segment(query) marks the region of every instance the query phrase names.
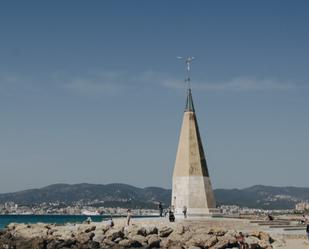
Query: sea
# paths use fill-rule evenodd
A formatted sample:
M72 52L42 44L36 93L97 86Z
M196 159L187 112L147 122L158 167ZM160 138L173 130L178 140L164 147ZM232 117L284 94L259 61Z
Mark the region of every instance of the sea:
M5 228L5 226L11 223L26 223L24 224L43 223L61 224L70 223L81 223L85 221L88 217L90 217L92 221L97 222L103 221L109 219L111 215L98 215L94 216L76 215L0 215L0 230ZM131 218L142 218L146 217L150 218L151 217L156 217L154 216L134 216ZM124 217L125 216L113 216L113 219Z

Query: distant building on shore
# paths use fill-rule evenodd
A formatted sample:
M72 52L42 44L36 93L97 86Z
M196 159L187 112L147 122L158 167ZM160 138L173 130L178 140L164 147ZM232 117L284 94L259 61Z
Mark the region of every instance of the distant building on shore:
M295 210L298 211L302 212L307 211L309 211L309 202L299 202L301 203L297 203L295 206Z
M210 179L205 156L197 122L190 85L190 79L189 75L190 65L193 57L189 57L186 61L188 68L188 77L185 79L188 84L187 97L182 126L179 139L178 150L177 152L173 175L172 198L171 204L176 215L181 215L186 208L188 216L206 216L211 214L217 212L215 199Z

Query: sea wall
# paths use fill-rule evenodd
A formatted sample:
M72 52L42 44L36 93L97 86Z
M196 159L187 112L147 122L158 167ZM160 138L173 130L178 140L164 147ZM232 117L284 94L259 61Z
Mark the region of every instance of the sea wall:
M196 249L200 248L211 249L237 248L237 240L239 233L234 230L227 230L220 228L208 227L198 224L191 223L189 224L174 223L160 224L154 221L143 224L142 222L128 226L120 225L116 225L112 228L108 227L105 222L86 224L68 224L64 225L46 224L34 224L30 225L24 224L11 224L4 230L0 232L0 249L46 249L75 248L88 249L111 248L116 248L120 249L125 248L177 248ZM246 242L250 249L271 249L273 240L267 233L261 231L250 231L244 234Z

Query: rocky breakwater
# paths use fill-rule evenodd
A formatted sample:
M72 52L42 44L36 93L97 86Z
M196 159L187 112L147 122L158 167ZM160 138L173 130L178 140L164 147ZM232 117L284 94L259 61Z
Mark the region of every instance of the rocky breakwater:
M54 225L38 224L29 225L25 224L11 224L4 230L0 232L0 249L46 249L75 248L88 249L111 248L171 248L176 249L180 248L191 249L199 249L197 248L212 249L237 248L237 237L239 233L233 230L225 230L221 228L211 228L201 225L187 224L157 224L154 220L153 225L147 223L144 225L141 223L128 226L117 225L112 228L103 223ZM272 248L272 239L267 233L259 231L252 231L244 234L246 242L250 249L268 249Z

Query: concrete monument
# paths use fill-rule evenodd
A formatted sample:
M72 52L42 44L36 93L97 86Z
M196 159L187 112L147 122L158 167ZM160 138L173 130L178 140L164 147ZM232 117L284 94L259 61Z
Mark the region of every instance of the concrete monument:
M173 175L172 200L171 204L174 209L175 215L181 215L186 208L188 216L208 216L217 212L215 199L210 179L206 160L200 135L191 92L189 72L190 70L190 65L194 57L190 57L186 60L188 75L186 81L188 85L186 105L180 135L176 160Z

